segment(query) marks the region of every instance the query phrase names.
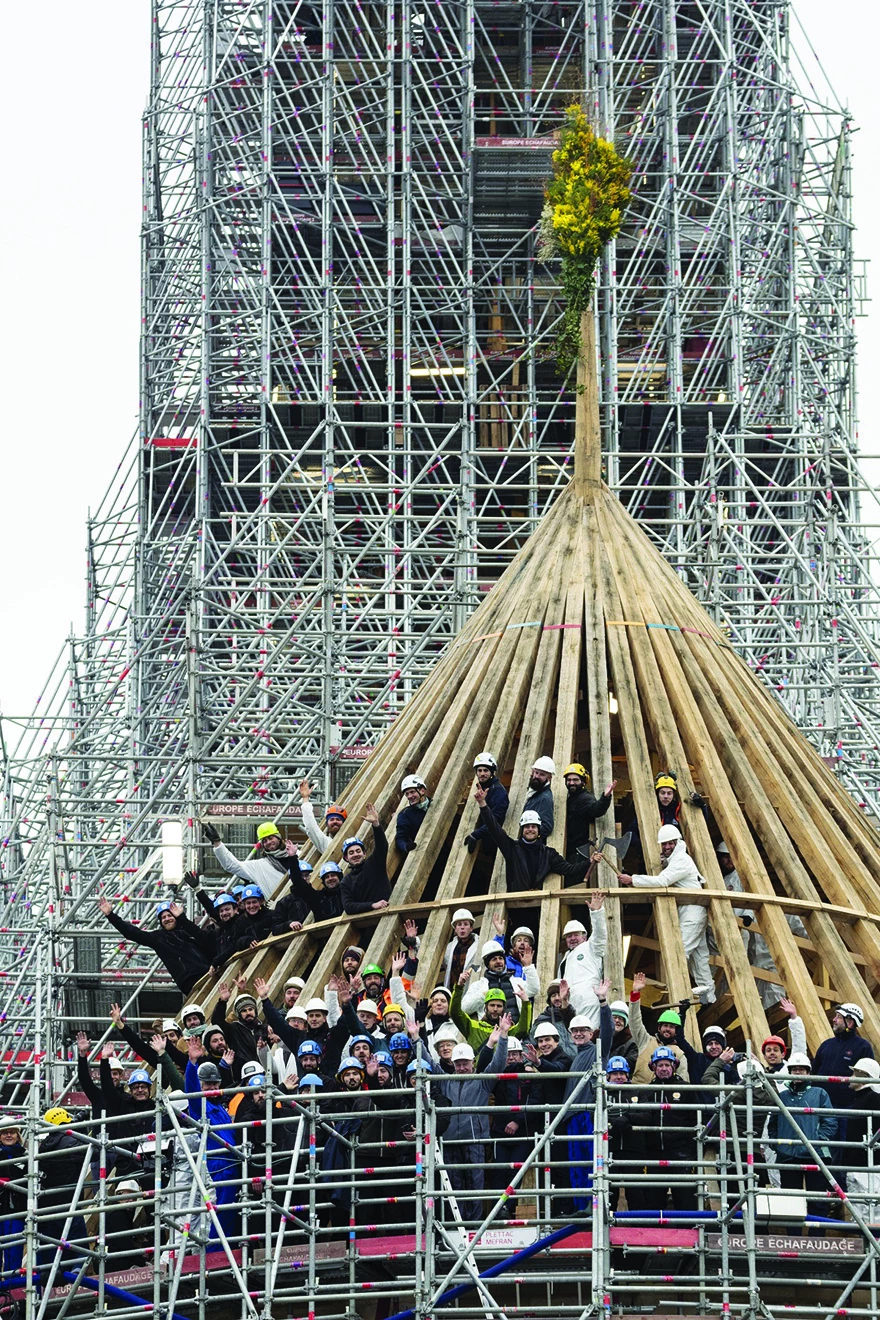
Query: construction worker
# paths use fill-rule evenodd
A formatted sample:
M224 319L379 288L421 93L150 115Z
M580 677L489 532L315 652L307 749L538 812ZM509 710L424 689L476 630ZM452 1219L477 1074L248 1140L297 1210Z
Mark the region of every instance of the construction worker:
M532 767L528 785L530 792L523 805L523 813L536 812L540 819L540 837L545 841L553 831L554 821L554 804L551 779L556 772L555 762L548 756L540 756Z
M443 982L445 986L450 987L455 984L462 972L471 966L478 954L479 938L475 928L475 921L473 915L468 909L460 908L453 912L451 921L454 937L447 946L444 957L443 972Z
M611 1184L609 1190L609 1202L611 1211L616 1214L621 1189L625 1192L628 1211L648 1209L648 1197L633 1175L641 1170L614 1169L615 1161L643 1164L646 1157L646 1133L635 1124L641 1121L641 1096L629 1086L632 1066L627 1057L614 1051L605 1066L609 1169Z
M563 1050L572 1058L576 1052L569 1033L570 1024L575 1015L575 1011L570 1001L568 983L556 978L548 986L544 1009L534 1018L532 1038L535 1039L537 1028L547 1023L554 1027Z
M189 1039L188 1044L189 1061L185 1073L185 1090L193 1096L188 1103L189 1116L200 1123L210 1125L207 1140L207 1172L213 1186L212 1202L216 1208L216 1218L226 1237L234 1236L237 1230L238 1213L235 1207L238 1190L234 1182L239 1170L236 1154L237 1134L231 1116L219 1097L223 1081L220 1070L212 1061L206 1060L197 1039ZM219 1234L217 1226L212 1219L209 1240L219 1240Z
M570 1000L576 1015L585 1015L594 1027L599 1026L599 1004L594 991L595 985L603 980L603 962L607 944L607 923L604 907L605 893L596 890L591 896L589 905L592 924L592 934L588 937L586 927L578 920L570 920L562 930L567 951L561 958L558 969L558 976L568 984Z
M503 989L489 989L483 997L483 1016L478 1019L465 1012L462 1006L464 989L472 973L470 969L462 974L454 991L450 1005L450 1015L453 1023L476 1051L483 1046L506 1012L506 995ZM514 992L522 1005L518 1019L511 1027L512 1033L521 1039L528 1038L532 1017L531 1004L524 990L518 989Z
M467 1199L459 1199L459 1209L463 1221L479 1221L482 1217L482 1193L485 1184L486 1144L490 1138L488 1100L493 1088L492 1078L481 1080L473 1078L475 1051L471 1044L458 1044L452 1050L453 1075L440 1082L440 1090L452 1107L450 1123L442 1142L442 1152L453 1190L471 1194ZM509 1017L502 1013L497 1022L497 1041L492 1058L484 1071L491 1074L504 1073L507 1058L508 1036L511 1026Z
M876 1223L880 1205L880 1171L873 1139L880 1129L880 1064L872 1058L865 1057L853 1063L849 1084L854 1096L851 1109L847 1116L847 1122L845 1162L853 1166L847 1173L847 1192L850 1199L857 1201L861 1213L871 1222ZM869 1145L872 1150L870 1165L868 1155ZM866 1111L855 1113L851 1110Z
M486 805L485 792L478 786L474 795L480 807L480 819L486 825L489 836L497 846L505 860L507 891L522 892L541 888L548 874L555 873L575 882L585 877L589 864L586 860L577 864L570 863L554 849L546 844L541 836L542 821L538 813L530 809L524 810L519 822L520 828L519 837L515 839L502 830ZM532 930L537 927L538 910L519 913Z
M246 1061L259 1059L259 1050L266 1042L265 1024L259 1019L257 998L245 990L245 978L241 977L236 982L240 991L231 1003L234 1019L230 1023L227 1019L227 1011L230 1005L231 989L225 981L218 984L218 996L212 1015L212 1021L223 1030L227 1043L235 1052L239 1069Z
M213 951L213 938L210 932L197 926L187 918L179 904L162 901L157 907L160 929L156 931L147 931L117 916L107 898L101 896L98 900L99 909L107 919L124 937L132 942L151 949L162 962L183 994L187 995L199 979L211 969L210 955Z
M292 976L285 981L283 992L283 1009L286 1011L290 1009L298 1002L305 987L305 981L300 977L296 976Z
M256 832L256 858L239 861L223 843L217 831L211 824L203 822L202 827L205 836L211 844L218 863L227 872L238 877L245 885L257 885L262 891L265 898L270 899L287 880L293 869L297 868L296 848L293 843L286 845L278 827L272 820L259 823Z
M662 1046L671 1050L676 1060L676 1071L680 1082L690 1082L686 1057L677 1039L682 1029L682 1019L679 1010L665 1009L658 1017L654 1038L649 1037L642 1023L640 1005L635 1012L631 1001L630 1025L633 1036L640 1051L637 1060L633 1075L633 1083L642 1084L652 1081L652 1072L650 1063L656 1048Z
M616 780L609 784L598 800L589 790L589 774L581 763L572 763L564 770L564 780L568 796L566 804L566 855L569 862L577 862L582 858L577 849L587 846L591 840L591 830L594 822L606 814L613 802L613 791L616 786Z
M853 1003L842 1003L836 1007L832 1015L832 1036L820 1044L814 1060L814 1071L816 1075L829 1076L848 1079L856 1062L865 1058L874 1058L872 1045L858 1033L864 1021L864 1012L860 1005ZM835 1109L844 1110L854 1105L854 1094L847 1080L824 1083L825 1088Z
M313 914L315 921L334 920L343 914L343 902L341 884L343 871L336 861L329 861L322 864L319 874L321 883L321 889L314 889L299 869L291 872L291 894L300 899L304 907ZM282 899L275 911L280 910L286 900Z
M526 1060L542 1075L542 1090L545 1103L555 1108L562 1105L568 1079L558 1074L569 1073L573 1056L563 1049L560 1040L558 1028L550 1022L545 1022L535 1028L533 1035L534 1044L526 1043L524 1049Z
M247 885L244 890L242 897L243 912L240 919L242 923L242 933L239 939L239 951L255 948L273 933L274 911L267 907L263 891L258 885Z
M517 990L523 991L528 999L534 999L539 990L536 970L531 965L532 982L522 976L516 976L510 968L502 945L494 940L483 945L481 951L483 966L483 975L478 977L472 973L462 1000L463 1012L474 1013L484 1003L488 991L494 989L501 990L505 999L506 1010L514 1021L518 1019L520 999L517 995Z
M687 851L687 846L676 825L662 825L658 833L658 842L664 867L659 876L647 875L632 875L622 872L617 876L619 884L643 888L671 887L699 891L705 882ZM704 1003L715 1002L715 992L710 963L706 931L707 923L706 907L694 904L681 904L678 908L679 924L690 973ZM594 854L594 860L602 855Z
M838 1119L827 1089L831 1084L808 1084L808 1076L826 1071L816 1063L811 1066L808 1054L793 1052L789 1059L787 1084L778 1095L784 1110L774 1109L770 1112L767 1130L771 1146L776 1150L776 1167L782 1189L823 1193L830 1192L830 1185L821 1170L815 1166L812 1153L804 1143L805 1137L827 1165L833 1156L829 1144L838 1134ZM827 1216L828 1207L825 1198L806 1202L808 1215Z
M491 753L485 751L477 755L473 763L477 785L485 792L487 808L492 812L499 827L503 825L509 805L509 794L497 776L497 762ZM487 832L485 824L478 824L472 832L466 836L463 842L471 853L483 841L485 851L488 845Z
M667 1170L674 1175L696 1177L696 1114L693 1107L698 1097L678 1089L678 1057L669 1046L660 1045L652 1051L649 1067L654 1079L654 1085L640 1103L639 1123L649 1131L649 1153L656 1158L648 1162L648 1173L652 1172L654 1161L658 1166L658 1172ZM697 1210L696 1183L675 1181L670 1188L674 1208L679 1211ZM660 1210L665 1208L666 1195L664 1190L654 1187L649 1194Z
M347 818L347 810L335 803L330 803L325 813L325 832L317 824L311 800L311 785L307 779L303 779L299 785L301 801L302 823L307 836L319 853L324 853L330 846L335 835L339 832Z
M409 774L402 780L401 791L409 804L397 814L395 833L395 845L400 853L406 854L416 848L416 837L431 803L427 793L427 786L424 780L416 774Z
M0 1291L14 1286L12 1276L21 1269L23 1262L25 1217L27 1209L27 1153L23 1145L21 1128L16 1120L4 1119L0 1125Z
M373 840L373 851L367 856L364 841L354 835L345 840L342 847L342 857L349 868L341 883L344 912L350 915L387 907L391 896L391 887L387 872L387 839L373 803L367 803L364 812L364 819L372 826Z
M272 933L277 934L290 930L297 931L301 929L308 916L314 909L314 900L316 893L311 884L313 869L311 863L297 858L297 867L291 869L291 885L290 892L284 896L275 904L272 915Z
M56 1211L56 1216L39 1220L39 1234L42 1244L37 1255L41 1268L50 1267L59 1250L61 1262L90 1253L84 1216L72 1204L73 1193L80 1179L83 1163L89 1161L91 1148L85 1137L68 1129L74 1118L64 1107L54 1106L43 1114L43 1121L49 1126L40 1143L40 1173L39 1212Z
M213 947L211 951L211 964L213 969L219 969L230 959L240 946L240 942L245 932L244 920L236 897L230 892L223 891L213 901L207 900L214 925L211 929L213 936ZM197 897L201 900L202 894L197 890Z
M623 1057L627 1063L629 1071L628 1076L634 1071L639 1051L629 1026L630 1010L630 1005L624 1001L614 1001L610 1005L614 1030L614 1034L611 1046L611 1053L617 1057Z

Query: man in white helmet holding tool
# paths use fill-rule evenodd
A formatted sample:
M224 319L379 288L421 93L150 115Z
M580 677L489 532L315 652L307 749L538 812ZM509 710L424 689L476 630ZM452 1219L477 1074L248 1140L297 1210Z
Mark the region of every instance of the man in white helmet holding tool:
M688 851L678 827L666 824L659 829L658 838L663 869L659 875L632 875L622 872L618 874L618 882L625 887L652 888L671 887L700 891L705 883ZM678 911L680 928L689 970L697 990L704 1003L715 1002L715 990L709 959L707 936L707 911L704 906L695 904L679 904ZM594 853L594 859L601 860L601 855Z

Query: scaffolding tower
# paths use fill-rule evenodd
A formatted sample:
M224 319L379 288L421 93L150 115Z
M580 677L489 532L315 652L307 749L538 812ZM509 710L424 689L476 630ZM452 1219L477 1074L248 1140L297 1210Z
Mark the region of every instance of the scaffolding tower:
M153 911L162 860L161 823L180 820L184 844L195 849L199 816L231 820L231 842L250 842L249 818L288 812L303 773L335 795L569 481L576 395L554 360L562 309L557 269L539 260L537 232L552 149L566 107L579 99L633 162L634 204L599 273L596 301L606 478L858 798L876 811L880 736L874 498L858 468L854 430L854 317L857 307L850 210L850 123L832 96L799 84L788 0L561 0L557 3L250 0L153 0L151 94L145 118L141 426L88 528L86 625L67 639L33 717L3 720L3 943L6 1064L63 1053L75 1023L104 1016L108 975L122 997L165 984L145 958L98 935L97 894L125 897L135 917Z

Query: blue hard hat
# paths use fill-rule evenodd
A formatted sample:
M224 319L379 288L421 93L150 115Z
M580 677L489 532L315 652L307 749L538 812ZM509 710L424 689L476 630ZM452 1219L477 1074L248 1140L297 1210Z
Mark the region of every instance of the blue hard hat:
M606 1068L606 1073L619 1072L625 1072L628 1076L631 1071L628 1060L622 1056L612 1056L608 1061Z
M408 1076L411 1073L416 1071L420 1066L420 1062L417 1060L413 1060L407 1065L406 1072Z
M323 1052L321 1046L316 1042L312 1040L305 1040L299 1046L297 1052L297 1057L309 1056L321 1056Z
M347 1056L342 1059L337 1070L337 1078L345 1071L349 1069L355 1069L362 1072L364 1071L364 1064L359 1060L353 1056Z
M232 893L236 898L240 898L244 891L245 886L242 884L240 884L232 887Z
M265 1087L266 1083L266 1078L264 1074L259 1073L253 1075L247 1079L247 1087L256 1089L259 1088L261 1089Z
M385 1049L374 1052L373 1058L376 1063L389 1069L393 1069L393 1060L391 1056Z
M257 898L262 901L266 901L264 895L261 889L255 885L249 885L244 888L241 896L244 901L251 898Z
M299 1079L299 1086L324 1086L324 1082L318 1073L305 1073Z
M369 1035L363 1034L359 1034L352 1037L349 1044L352 1046L357 1043L367 1043L372 1051L374 1049L375 1043Z
M323 877L328 874L335 873L341 873L341 867L334 861L328 861L321 866L319 874Z
M169 911L172 906L172 901L162 901L157 906L157 915L161 915L164 911Z
M388 1044L388 1048L392 1055L394 1051L410 1050L412 1047L411 1042L408 1036L404 1033L396 1033L390 1037Z
M365 845L363 840L357 836L350 836L344 840L342 846L342 854L344 859L347 850L350 846L357 845L364 849Z
M298 864L301 872L306 873L310 873L313 871L313 867L311 863L303 859L300 859Z
M225 892L216 896L213 902L213 907L216 909L229 904L235 906L237 902L236 897L231 893Z
M669 1061L677 1065L677 1057L674 1051L666 1046L660 1046L653 1051L651 1056L650 1063L652 1065L660 1061Z
M148 1085L152 1085L152 1080L149 1073L145 1070L139 1069L132 1072L129 1077L128 1082L129 1086L138 1083L144 1083Z

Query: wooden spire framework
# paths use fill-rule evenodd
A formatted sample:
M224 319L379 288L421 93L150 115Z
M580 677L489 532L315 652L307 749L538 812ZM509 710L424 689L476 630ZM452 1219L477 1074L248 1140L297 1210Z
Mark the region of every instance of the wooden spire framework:
M423 929L419 980L424 994L436 983L450 932L451 911L463 902L483 916L483 935L491 935L491 913L503 913L506 900L502 865L482 880L463 841L477 823L472 764L480 750L492 750L511 795L506 829L515 833L532 763L548 753L557 763L555 847L564 852L565 792L561 771L572 760L588 765L596 791L617 777L619 798L631 797L650 871L659 871L654 774L665 767L676 772L683 799L696 787L709 798L710 823L699 810L683 807L683 834L708 886L703 895L729 989L705 1015L759 1043L769 1029L754 972L748 964L734 907L751 907L787 990L804 1018L811 1049L828 1035L828 1008L841 999L862 1003L867 1034L880 1040L880 1014L874 1002L880 971L880 883L875 875L880 837L783 711L602 481L593 318L585 316L579 378L576 463L571 484L351 782L343 797L350 825L358 829L366 802L374 802L389 834L392 905L386 912L310 925L245 955L230 972L267 976L273 995L292 973L308 977L307 993L319 993L349 944L365 945L368 961L385 965L398 944L403 915L414 915ZM637 964L663 986L668 1001L688 995L690 983L677 918L678 901L695 902L694 892L619 890L611 865L602 865L595 882L610 891L607 971L618 996ZM541 902L539 972L544 986L555 973L567 904L586 901L583 887L562 889L559 877L550 877L541 896L516 896L516 904ZM433 797L414 851L402 858L393 847L394 816L401 807L400 780L417 769ZM714 850L719 838L726 840L746 893L731 895L725 890ZM810 941L796 938L786 920L788 911L802 916ZM320 860L340 859L342 835ZM613 812L596 829L613 835Z

